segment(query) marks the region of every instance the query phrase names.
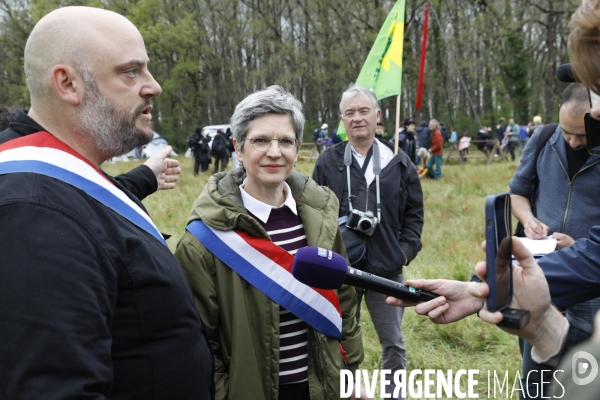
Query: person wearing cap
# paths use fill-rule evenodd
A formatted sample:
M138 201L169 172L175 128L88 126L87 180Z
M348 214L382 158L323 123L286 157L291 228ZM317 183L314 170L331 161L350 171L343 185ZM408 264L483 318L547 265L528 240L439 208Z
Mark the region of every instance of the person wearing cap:
M328 138L328 134L327 130L328 128L328 124L324 123L320 128L315 129L313 136L314 145L317 152L319 154L321 153L321 149L322 139L324 138ZM311 151L311 155L312 157L312 153Z
M328 132L328 126L326 123L321 126L321 130L319 136L319 140L322 146L322 149L326 149L329 145L329 140L330 140Z
M417 155L416 146L416 123L412 118L408 118L403 121L403 126L400 130L398 137L398 146L404 153L408 155L412 163L416 165L417 164L416 159ZM389 143L393 144L394 137Z

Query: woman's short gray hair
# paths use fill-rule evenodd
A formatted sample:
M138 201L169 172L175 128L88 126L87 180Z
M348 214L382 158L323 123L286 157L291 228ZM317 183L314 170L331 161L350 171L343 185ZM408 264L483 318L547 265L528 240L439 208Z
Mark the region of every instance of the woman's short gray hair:
M374 110L379 110L378 100L373 90L365 87L355 85L346 90L342 95L339 106L340 110L340 114L343 114L343 104L346 99L355 97L360 96L367 96L371 98L374 106Z
M293 95L277 85L273 85L263 90L255 92L244 99L237 105L230 121L232 134L239 146L241 152L252 120L270 113L288 115L294 128L296 138L298 142L302 141L305 121L302 104Z

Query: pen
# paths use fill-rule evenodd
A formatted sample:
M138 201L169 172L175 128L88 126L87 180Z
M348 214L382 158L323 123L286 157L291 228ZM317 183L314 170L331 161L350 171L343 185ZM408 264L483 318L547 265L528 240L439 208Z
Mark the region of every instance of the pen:
M533 220L538 226L539 227L541 228L541 226L538 220L532 213L529 208L526 208L526 211Z

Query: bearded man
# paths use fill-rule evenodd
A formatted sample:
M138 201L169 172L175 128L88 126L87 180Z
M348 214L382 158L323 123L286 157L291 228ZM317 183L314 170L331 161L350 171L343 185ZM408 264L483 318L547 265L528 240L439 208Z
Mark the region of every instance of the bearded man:
M0 144L0 300L0 389L5 398L213 399L213 358L183 270L169 250L163 237L136 196L116 180L101 171L100 166L105 160L147 143L152 137L152 97L160 95L161 89L148 70L149 60L141 34L127 19L113 12L85 7L66 7L51 12L38 22L27 41L24 60L31 105L28 115L42 130Z

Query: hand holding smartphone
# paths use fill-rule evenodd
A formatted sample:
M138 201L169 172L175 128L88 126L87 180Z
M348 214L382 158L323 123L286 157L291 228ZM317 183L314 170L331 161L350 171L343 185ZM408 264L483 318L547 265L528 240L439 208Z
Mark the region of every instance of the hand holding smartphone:
M509 193L502 193L488 196L486 200L486 261L487 267L486 280L489 287L489 293L487 299L487 307L490 312L501 311L504 318L498 325L511 328L520 329L529 322L529 311L512 309L508 307L512 300L513 291L512 272L512 247L511 206Z

